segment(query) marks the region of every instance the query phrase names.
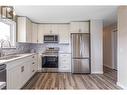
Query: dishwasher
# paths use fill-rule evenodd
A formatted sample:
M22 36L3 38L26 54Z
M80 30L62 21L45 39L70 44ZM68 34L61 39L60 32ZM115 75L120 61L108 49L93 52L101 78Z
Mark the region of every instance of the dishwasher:
M0 89L6 89L6 64L0 64Z

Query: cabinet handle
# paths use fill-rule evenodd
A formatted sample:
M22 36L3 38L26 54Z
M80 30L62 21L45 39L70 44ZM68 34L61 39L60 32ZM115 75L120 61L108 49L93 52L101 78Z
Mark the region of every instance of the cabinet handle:
M79 29L79 32L81 32L81 29Z
M32 70L33 73L35 70Z
M64 55L62 56L66 56L68 55Z
M24 66L21 67L21 72L25 71L24 70Z
M34 62L31 64L36 64Z

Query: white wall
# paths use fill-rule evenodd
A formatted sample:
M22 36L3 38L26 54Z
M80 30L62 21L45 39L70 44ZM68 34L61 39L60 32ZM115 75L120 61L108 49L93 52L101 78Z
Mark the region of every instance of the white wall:
M118 64L118 80L117 84L122 87L126 89L127 89L127 6L121 6L120 8L119 6L118 13L118 37L117 35L118 39L118 44L117 42L118 48L118 55L117 53L118 57L118 62L117 60Z
M112 36L113 38L112 33L115 28L116 28L116 24L111 24L113 25L110 25L106 27L104 27L103 32L103 62L104 66L114 69L113 60L113 49L114 45L113 47L114 44L112 42Z
M117 70L117 29L114 29L114 31L112 31L112 63L113 69Z
M103 72L103 21L101 20L91 20L90 24L91 38L91 73L95 73L102 74Z

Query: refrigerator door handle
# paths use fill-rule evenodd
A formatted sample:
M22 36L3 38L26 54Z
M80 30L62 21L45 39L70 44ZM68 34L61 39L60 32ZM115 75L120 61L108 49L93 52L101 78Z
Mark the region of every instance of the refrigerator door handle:
M81 57L83 57L83 44L85 43L82 43L83 41L82 37L84 36L81 35Z
M79 47L80 51L80 57L82 57L82 42L81 37L82 37L80 33L80 49Z

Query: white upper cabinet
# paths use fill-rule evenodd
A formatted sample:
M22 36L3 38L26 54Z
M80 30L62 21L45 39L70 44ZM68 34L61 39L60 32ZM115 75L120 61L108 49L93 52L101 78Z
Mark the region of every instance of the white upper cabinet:
M89 22L71 22L71 24L38 24L38 43L43 43L44 35L58 35L59 37L59 43L62 44L69 44L70 42L70 33L89 33Z
M28 19L26 19L26 42L32 42L32 22Z
M28 18L24 17L18 17L17 20L17 25L18 27L17 32L18 30L17 37L18 35L17 40L19 42L26 42L31 43L32 41L32 23L31 22Z
M79 22L79 32L85 33L89 33L89 22Z
M43 42L44 37L43 39L44 35L58 35L58 24L38 24L38 43L43 43Z
M32 23L32 43L37 43L38 41L38 24Z
M58 35L59 24L51 24L50 34Z
M71 33L89 33L89 22L85 21L87 22L71 22L71 24L70 29Z
M75 33L79 32L79 22L71 22L70 29L71 33Z
M60 24L58 28L59 36L59 43L64 43L62 44L66 43L65 44L67 43L67 45L70 41L69 42L70 38L69 28L69 24Z
M47 35L52 34L51 25L52 24L43 24L43 27L41 27L43 34L43 35Z
M43 43L43 40L44 38L43 39L45 32L46 34L47 30L44 24L38 24L38 43Z

